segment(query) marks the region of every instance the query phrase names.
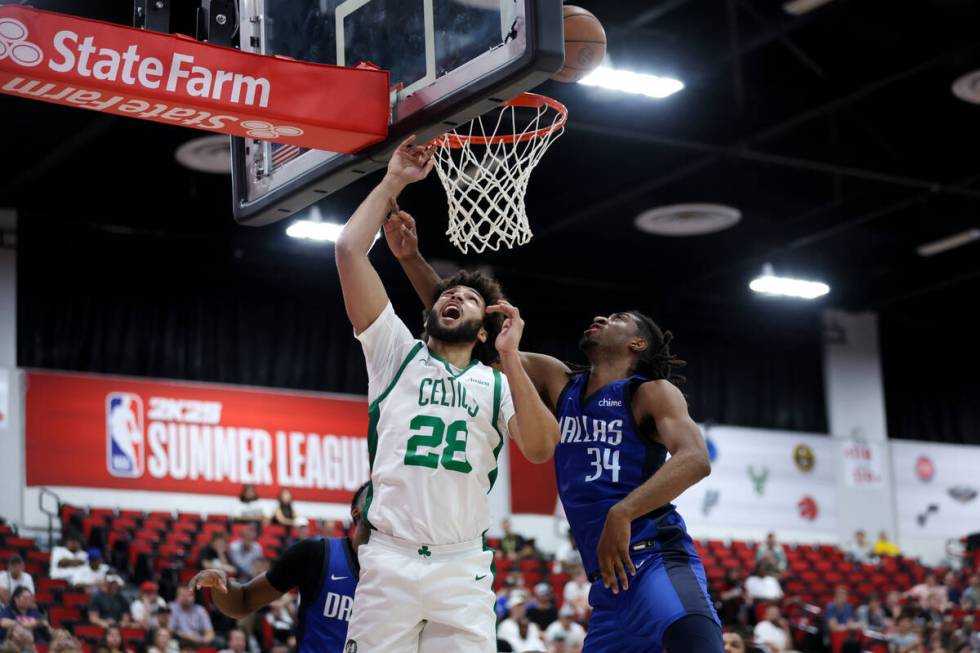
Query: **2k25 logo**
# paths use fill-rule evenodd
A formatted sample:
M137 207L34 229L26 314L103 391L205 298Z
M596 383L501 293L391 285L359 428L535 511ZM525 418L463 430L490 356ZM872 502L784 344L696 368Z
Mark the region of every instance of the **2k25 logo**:
M145 467L145 447L143 405L140 397L129 393L115 392L107 394L106 403L106 453L107 469L112 476L124 478L138 478L143 475Z
M0 20L0 60L7 58L24 67L35 67L43 61L43 53L38 46L27 41L28 31L25 25L16 19L5 18Z

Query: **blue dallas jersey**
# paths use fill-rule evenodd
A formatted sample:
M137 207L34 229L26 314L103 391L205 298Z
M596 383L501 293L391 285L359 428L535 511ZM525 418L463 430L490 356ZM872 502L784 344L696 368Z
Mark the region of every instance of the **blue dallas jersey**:
M323 564L319 571L320 583L314 600L305 605L300 605L298 631L298 653L343 653L359 571L354 552L348 539L343 537L323 540L325 547Z
M590 375L584 373L573 376L562 392L557 406L561 436L555 454L556 474L560 498L583 561L586 572L592 576L598 571L597 548L608 510L653 475L665 463L667 452L665 447L652 441L648 434L641 433L633 418L631 399L634 388L647 379L638 375L618 380L601 388L590 397L583 397ZM656 518L673 509L670 504L632 522L631 550L657 537ZM633 551L634 560L643 552Z

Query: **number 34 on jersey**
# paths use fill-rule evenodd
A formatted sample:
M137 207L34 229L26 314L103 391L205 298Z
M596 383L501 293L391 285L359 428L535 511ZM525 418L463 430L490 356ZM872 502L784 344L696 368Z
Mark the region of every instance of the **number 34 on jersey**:
M583 415L578 417L566 416L561 419L561 445L578 444L606 444L604 447L593 446L583 447L590 467L589 472L583 480L587 482L594 482L602 479L618 484L620 469L620 450L615 448L622 442L622 431L623 423L622 419L602 420Z

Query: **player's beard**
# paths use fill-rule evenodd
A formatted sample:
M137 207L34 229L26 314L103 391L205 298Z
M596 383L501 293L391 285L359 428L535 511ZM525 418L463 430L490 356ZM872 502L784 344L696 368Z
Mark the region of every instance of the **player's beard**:
M468 343L475 342L483 325L482 319L476 318L466 321L462 321L454 327L445 327L439 322L439 318L434 309L429 309L426 319L426 334L446 343Z
M581 351L586 352L590 350L594 349L598 346L598 342L590 335L583 335L578 342L578 346Z

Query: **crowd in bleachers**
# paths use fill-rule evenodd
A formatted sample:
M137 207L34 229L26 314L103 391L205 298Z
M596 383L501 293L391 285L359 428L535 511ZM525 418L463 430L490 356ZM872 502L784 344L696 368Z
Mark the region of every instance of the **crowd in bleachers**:
M200 569L219 568L241 581L268 570L272 560L294 542L311 535L342 536L349 530L344 522L308 520L297 515L287 494L272 515L262 514L253 498L243 491L241 509L232 515L132 511L62 506L63 541L47 552L6 525L0 525L0 653L289 653L296 645L297 596L288 594L246 620L232 620L214 609L207 591L194 593L186 584ZM704 562L714 601L726 630L726 651L872 651L882 653L980 653L980 576L975 569L929 569L904 556L886 538L870 546L861 534L847 547L779 543L773 534L763 543L711 540L694 543ZM588 582L572 542L550 557L539 554L534 542L513 532L505 520L502 537L487 541L495 550L499 650L577 653L584 639L589 615Z

